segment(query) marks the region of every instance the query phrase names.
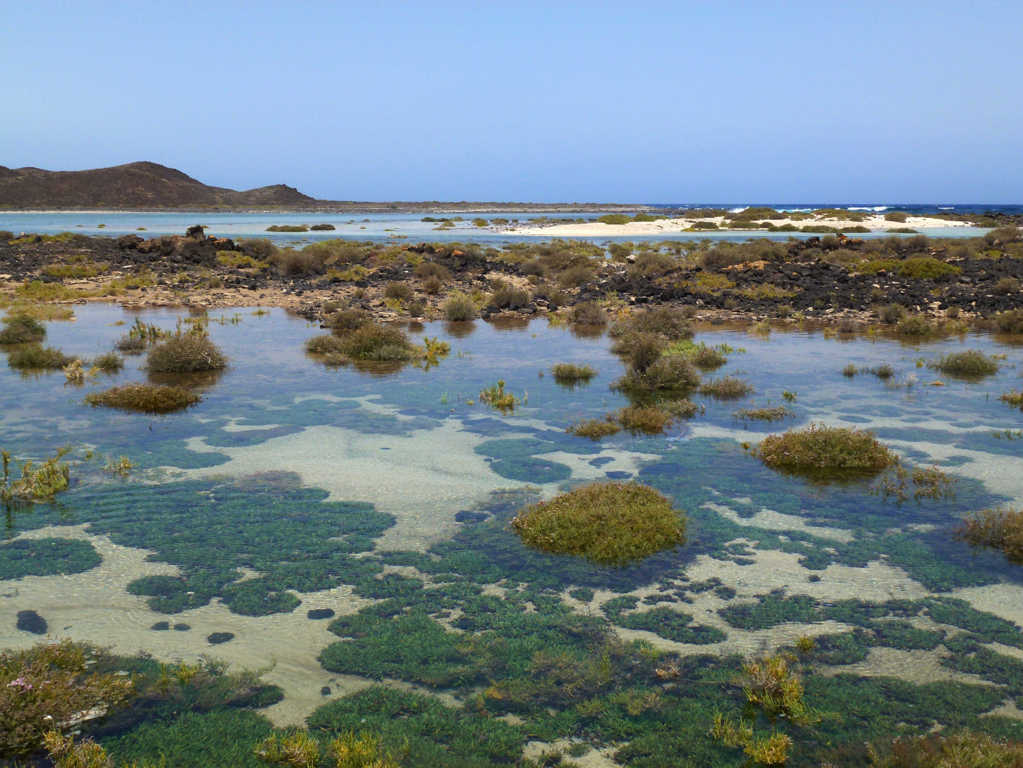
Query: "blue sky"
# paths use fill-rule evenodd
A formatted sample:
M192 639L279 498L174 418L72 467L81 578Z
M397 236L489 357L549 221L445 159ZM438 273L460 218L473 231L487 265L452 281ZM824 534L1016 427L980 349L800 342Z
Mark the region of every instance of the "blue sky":
M642 3L294 2L0 2L0 164L69 170L147 159L176 167L208 183L243 189L283 181L315 196L336 199L730 202L1023 202L1023 2L650 2Z

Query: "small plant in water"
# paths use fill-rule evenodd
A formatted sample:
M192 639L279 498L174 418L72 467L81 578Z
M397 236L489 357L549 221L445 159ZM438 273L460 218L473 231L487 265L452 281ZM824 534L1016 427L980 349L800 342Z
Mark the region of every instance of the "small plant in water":
M970 350L962 352L949 354L932 363L931 367L951 376L968 379L978 379L996 373L998 369L998 363L993 359L976 350Z
M964 520L958 536L974 546L983 546L998 549L1012 562L1023 564L1023 510L1003 509L987 509L970 515Z
M1013 407L1018 407L1023 409L1023 391L1011 391L1000 396L1000 400Z
M717 399L726 400L739 399L745 397L753 392L753 388L749 383L735 377L728 376L719 379L707 381L699 387L700 394L708 395Z
M103 391L88 394L85 398L85 402L93 406L103 406L132 411L157 414L167 413L183 409L200 401L200 396L180 386L155 385L136 383L131 383Z
M587 365L578 365L567 363L561 363L554 366L551 371L556 382L561 385L572 386L581 382L587 382L596 375L596 371L591 367Z
M783 406L775 406L756 409L741 409L734 412L734 417L743 421L755 420L773 422L782 420L792 415L792 412L787 408Z
M136 465L126 456L120 456L119 458L110 460L104 468L105 472L118 475L121 477L128 477Z
M673 508L670 501L652 488L635 483L596 483L581 487L521 510L512 521L512 526L526 544L546 552L582 556L598 564L619 566L642 559L656 552L677 547L685 542L685 516Z
M877 440L872 433L855 429L814 424L807 428L769 436L763 440L756 452L762 461L772 468L820 481L843 480L871 477L878 474L895 463L898 457Z
M505 384L504 380L499 380L496 384L481 391L479 395L479 400L502 412L511 412L520 401L514 394L505 390Z
M595 419L579 422L568 427L566 431L577 436L584 437L596 441L619 432L621 428L617 423L609 418L605 419Z
M2 485L0 485L0 500L7 502L16 500L27 501L45 501L51 499L58 493L66 490L69 484L70 473L68 463L60 461L71 449L66 447L59 450L54 456L47 459L37 466L31 461L27 461L22 465L21 476L18 480L11 479L10 473L11 455L7 450L0 451L0 463L2 463Z
M40 343L47 333L45 327L34 318L26 314L14 314L3 319L4 326L0 333L0 344Z

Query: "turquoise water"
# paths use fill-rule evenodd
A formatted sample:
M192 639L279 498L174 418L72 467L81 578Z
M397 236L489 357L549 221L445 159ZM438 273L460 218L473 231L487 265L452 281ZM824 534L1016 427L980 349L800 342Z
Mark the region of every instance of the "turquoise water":
M853 714L824 722L796 738L815 749L862 740L899 721L924 730L935 720L1023 734L1012 702L1023 701L1023 571L994 553L971 550L953 535L965 512L1023 501L1023 413L997 400L1020 385L1023 348L980 334L915 346L878 338L843 339L802 332L754 335L732 330L701 330L695 340L734 348L725 367L706 377L740 376L755 387L750 397L729 403L694 394L706 411L660 436L617 435L596 443L564 433L567 426L628 404L608 386L624 371L606 337L582 338L538 320L520 329L429 324L411 334L448 340L453 352L437 366L383 374L323 366L303 353L303 342L321 330L282 311L211 314L210 334L231 360L225 373L201 385L202 402L182 413L157 417L90 408L82 401L87 392L146 378L142 358L128 358L125 371L74 388L57 373L27 376L0 366L0 445L20 459L41 459L67 444L73 485L55 504L6 510L0 556L0 647L28 647L39 637L14 628L18 611L34 610L48 622L48 633L181 661L211 653L237 667L262 668L286 698L263 712L275 723L347 722L381 712L366 685L413 685L464 719L463 703L485 701L487 737L513 745L575 739L623 765L669 765L667 753L733 766L735 755L705 738L714 706L734 710L742 701L723 682L736 674L736 658L788 646L804 634L818 637L818 655L807 667L808 702ZM526 550L507 525L520 506L583 481L637 479L665 493L688 515L687 545L624 569L610 569ZM866 484L822 486L771 472L742 445L812 421L870 428L914 466L936 465L955 478L954 499L898 502ZM47 344L86 358L108 351L136 315L112 306L76 306L76 321L48 323ZM963 348L1004 356L997 374L978 382L950 380L926 363ZM608 656L617 671L610 680L554 692L542 684L569 674L544 653L583 660ZM586 387L561 388L549 373L557 362L589 363L598 374ZM522 402L504 415L479 403L479 391L500 379ZM736 409L784 403L793 413L779 425L740 421ZM847 364L894 367L891 381L840 373ZM609 645L605 621L619 639L645 641L666 657ZM121 455L138 465L125 480L103 470ZM142 312L143 320L173 329L180 312ZM334 623L308 617L315 609L335 611ZM234 635L215 647L206 638L217 631ZM161 621L188 627L179 631L154 629ZM655 694L657 707L628 703Z
M129 233L149 237L184 233L193 224L204 224L208 235L233 238L268 237L279 243L300 243L339 237L378 241L407 238L416 241L456 242L469 240L493 244L537 240L533 237L508 235L498 230L482 230L472 224L473 214L429 214L434 217L461 216L465 219L453 228L438 230L436 223L422 221L424 214L398 214L361 213L339 214L284 213L148 213L138 212L28 213L0 212L0 230L47 234L69 231L90 235L117 236ZM641 239L647 241L702 239L744 241L754 236L786 241L791 233L763 234L759 233L685 232L671 234L634 236L627 238L578 238L598 242L616 239ZM274 225L311 225L328 222L336 227L335 231L296 233L267 233L267 227ZM576 219L584 214L538 214L508 211L481 215L488 219L499 217L518 220L524 224L537 217ZM981 235L988 230L972 227L949 227L926 230L931 237L968 237ZM886 236L881 233L871 233L864 237Z

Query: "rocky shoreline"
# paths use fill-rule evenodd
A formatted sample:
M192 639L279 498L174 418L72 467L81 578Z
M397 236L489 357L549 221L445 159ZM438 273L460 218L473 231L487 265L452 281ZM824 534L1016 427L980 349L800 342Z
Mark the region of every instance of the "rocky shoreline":
M381 320L444 319L443 301L455 291L473 297L478 317L527 319L594 302L615 309L631 305L681 304L697 317L712 320L810 319L825 322L876 320L878 307L898 304L905 312L940 318L987 318L1023 307L1023 240L1018 229L1007 227L976 239L929 239L923 236L866 240L830 235L778 242L752 240L746 243L642 243L611 246L609 255L601 246L569 241L491 248L473 244L395 244L331 241L296 250L278 249L267 241L206 237L201 227L192 227L184 236L103 238L75 234L12 236L0 233L0 289L9 303L114 300L128 307L185 306L212 308L251 306L282 307L314 320L339 307L360 307ZM424 263L444 279L427 280Z

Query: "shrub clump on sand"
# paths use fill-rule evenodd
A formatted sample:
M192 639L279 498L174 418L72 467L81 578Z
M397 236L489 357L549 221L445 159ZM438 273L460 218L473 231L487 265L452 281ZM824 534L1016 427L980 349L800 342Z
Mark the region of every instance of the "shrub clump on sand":
M647 557L659 551L679 546L685 542L685 519L683 514L673 508L670 501L652 488L635 483L596 483L581 487L521 510L512 521L512 526L527 545L549 553L578 555L598 564L621 566Z
M989 509L972 514L965 519L958 535L973 546L984 546L1001 550L1011 562L1023 564L1023 510L1001 510Z
M596 371L591 367L587 365L577 365L569 363L559 363L552 367L551 371L554 378L557 383L563 385L571 386L581 382L588 382L596 375Z
M931 367L951 376L970 379L978 379L996 373L998 369L998 365L996 361L977 350L969 350L962 352L949 354L932 363Z
M771 468L821 481L867 478L878 474L898 461L897 456L875 438L872 432L840 427L831 427L821 424L813 424L804 429L789 431L780 435L770 435L763 440L757 450L759 458Z
M10 352L8 359L8 363L11 368L19 370L54 370L63 368L71 363L73 358L64 355L61 351L54 348L44 347L37 343L23 346Z
M137 412L160 414L182 410L200 401L200 396L183 387L137 383L124 384L101 392L91 393L86 396L85 402L93 406L101 406Z
M747 382L738 378L729 376L705 382L700 386L699 393L721 400L733 400L745 397L753 392L753 387Z
M402 301L406 301L412 297L413 293L412 288L407 284L400 282L390 282L385 286L384 295L387 298Z
M4 318L4 326L0 333L0 344L40 343L45 337L46 331L44 326L31 316L24 314L17 314Z
M571 434L597 441L601 439L618 433L621 429L618 423L609 418L605 419L595 419L579 422L568 427L566 431Z
M471 298L467 295L461 292L454 292L449 295L442 308L446 319L449 321L467 321L476 318L476 308Z
M190 331L178 333L154 347L150 352L147 359L147 367L151 372L164 373L187 373L225 369L227 361L224 355L205 333Z
M490 297L488 304L491 307L498 309L517 309L528 306L531 300L530 293L526 290L503 281L499 281Z

